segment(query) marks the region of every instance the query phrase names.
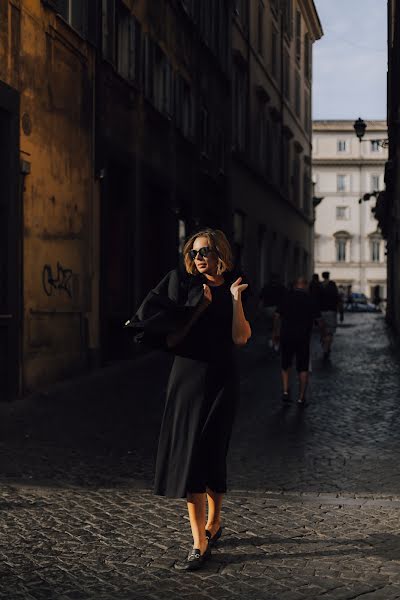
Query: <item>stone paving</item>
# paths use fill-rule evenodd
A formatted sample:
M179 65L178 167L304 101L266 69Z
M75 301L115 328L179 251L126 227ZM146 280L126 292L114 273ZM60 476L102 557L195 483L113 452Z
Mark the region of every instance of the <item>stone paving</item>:
M190 537L184 501L155 498L151 493L151 481L169 359L157 354L106 369L75 381L56 386L41 395L0 407L0 598L31 600L225 599L280 600L391 600L400 597L400 429L399 424L400 360L391 347L382 316L375 315L346 315L344 326L339 328L331 363L323 365L317 343L314 348L313 373L308 405L300 411L295 403L283 409L280 402L279 362L267 345L267 338L259 333L243 354L242 400L230 452L231 491L225 502L223 535L204 571L184 575L175 571L172 564L188 552Z

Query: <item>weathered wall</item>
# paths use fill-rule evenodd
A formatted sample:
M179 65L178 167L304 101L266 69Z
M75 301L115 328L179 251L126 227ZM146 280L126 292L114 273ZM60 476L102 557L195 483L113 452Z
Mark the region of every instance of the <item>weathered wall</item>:
M91 208L93 197L93 176L91 164L93 61L89 46L52 11L44 7L40 0L21 0L19 11L10 2L9 11L10 32L8 80L21 92L21 158L30 164L30 173L26 176L23 198L23 292L24 300L23 323L23 370L24 388L29 389L76 371L85 364L87 351L87 316L90 311L91 250L90 246ZM19 52L13 52L14 47L19 48Z

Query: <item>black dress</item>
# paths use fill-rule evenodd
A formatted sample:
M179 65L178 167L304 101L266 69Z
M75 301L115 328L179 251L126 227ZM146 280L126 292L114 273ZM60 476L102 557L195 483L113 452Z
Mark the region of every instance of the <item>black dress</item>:
M236 277L225 272L225 281L221 286L211 287L212 302L202 314L181 344L174 348L175 357L168 383L165 409L160 434L156 465L155 484L155 494L172 497L186 497L188 492L197 493L205 492L207 487L220 494L226 491L226 458L237 404L239 387L232 333L232 299L229 286ZM206 280L201 276L183 276L172 270L147 297L133 319L127 325L136 329L136 339L162 346L168 333L175 331L189 319L203 295L203 284Z

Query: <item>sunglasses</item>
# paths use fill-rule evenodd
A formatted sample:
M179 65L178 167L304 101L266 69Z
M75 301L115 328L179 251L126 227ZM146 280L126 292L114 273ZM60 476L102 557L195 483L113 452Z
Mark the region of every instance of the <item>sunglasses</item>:
M212 248L205 246L207 247L203 247L198 250L194 249L190 250L189 255L192 260L196 260L198 254L200 257L205 258L212 252Z

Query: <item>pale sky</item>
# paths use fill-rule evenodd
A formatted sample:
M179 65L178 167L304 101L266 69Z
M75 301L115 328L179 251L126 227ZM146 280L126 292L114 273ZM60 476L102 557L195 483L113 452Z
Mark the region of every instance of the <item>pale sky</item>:
M365 120L386 119L387 25L387 0L314 0L317 8L324 32L323 38L314 44L313 81L313 119L354 119L361 117Z

